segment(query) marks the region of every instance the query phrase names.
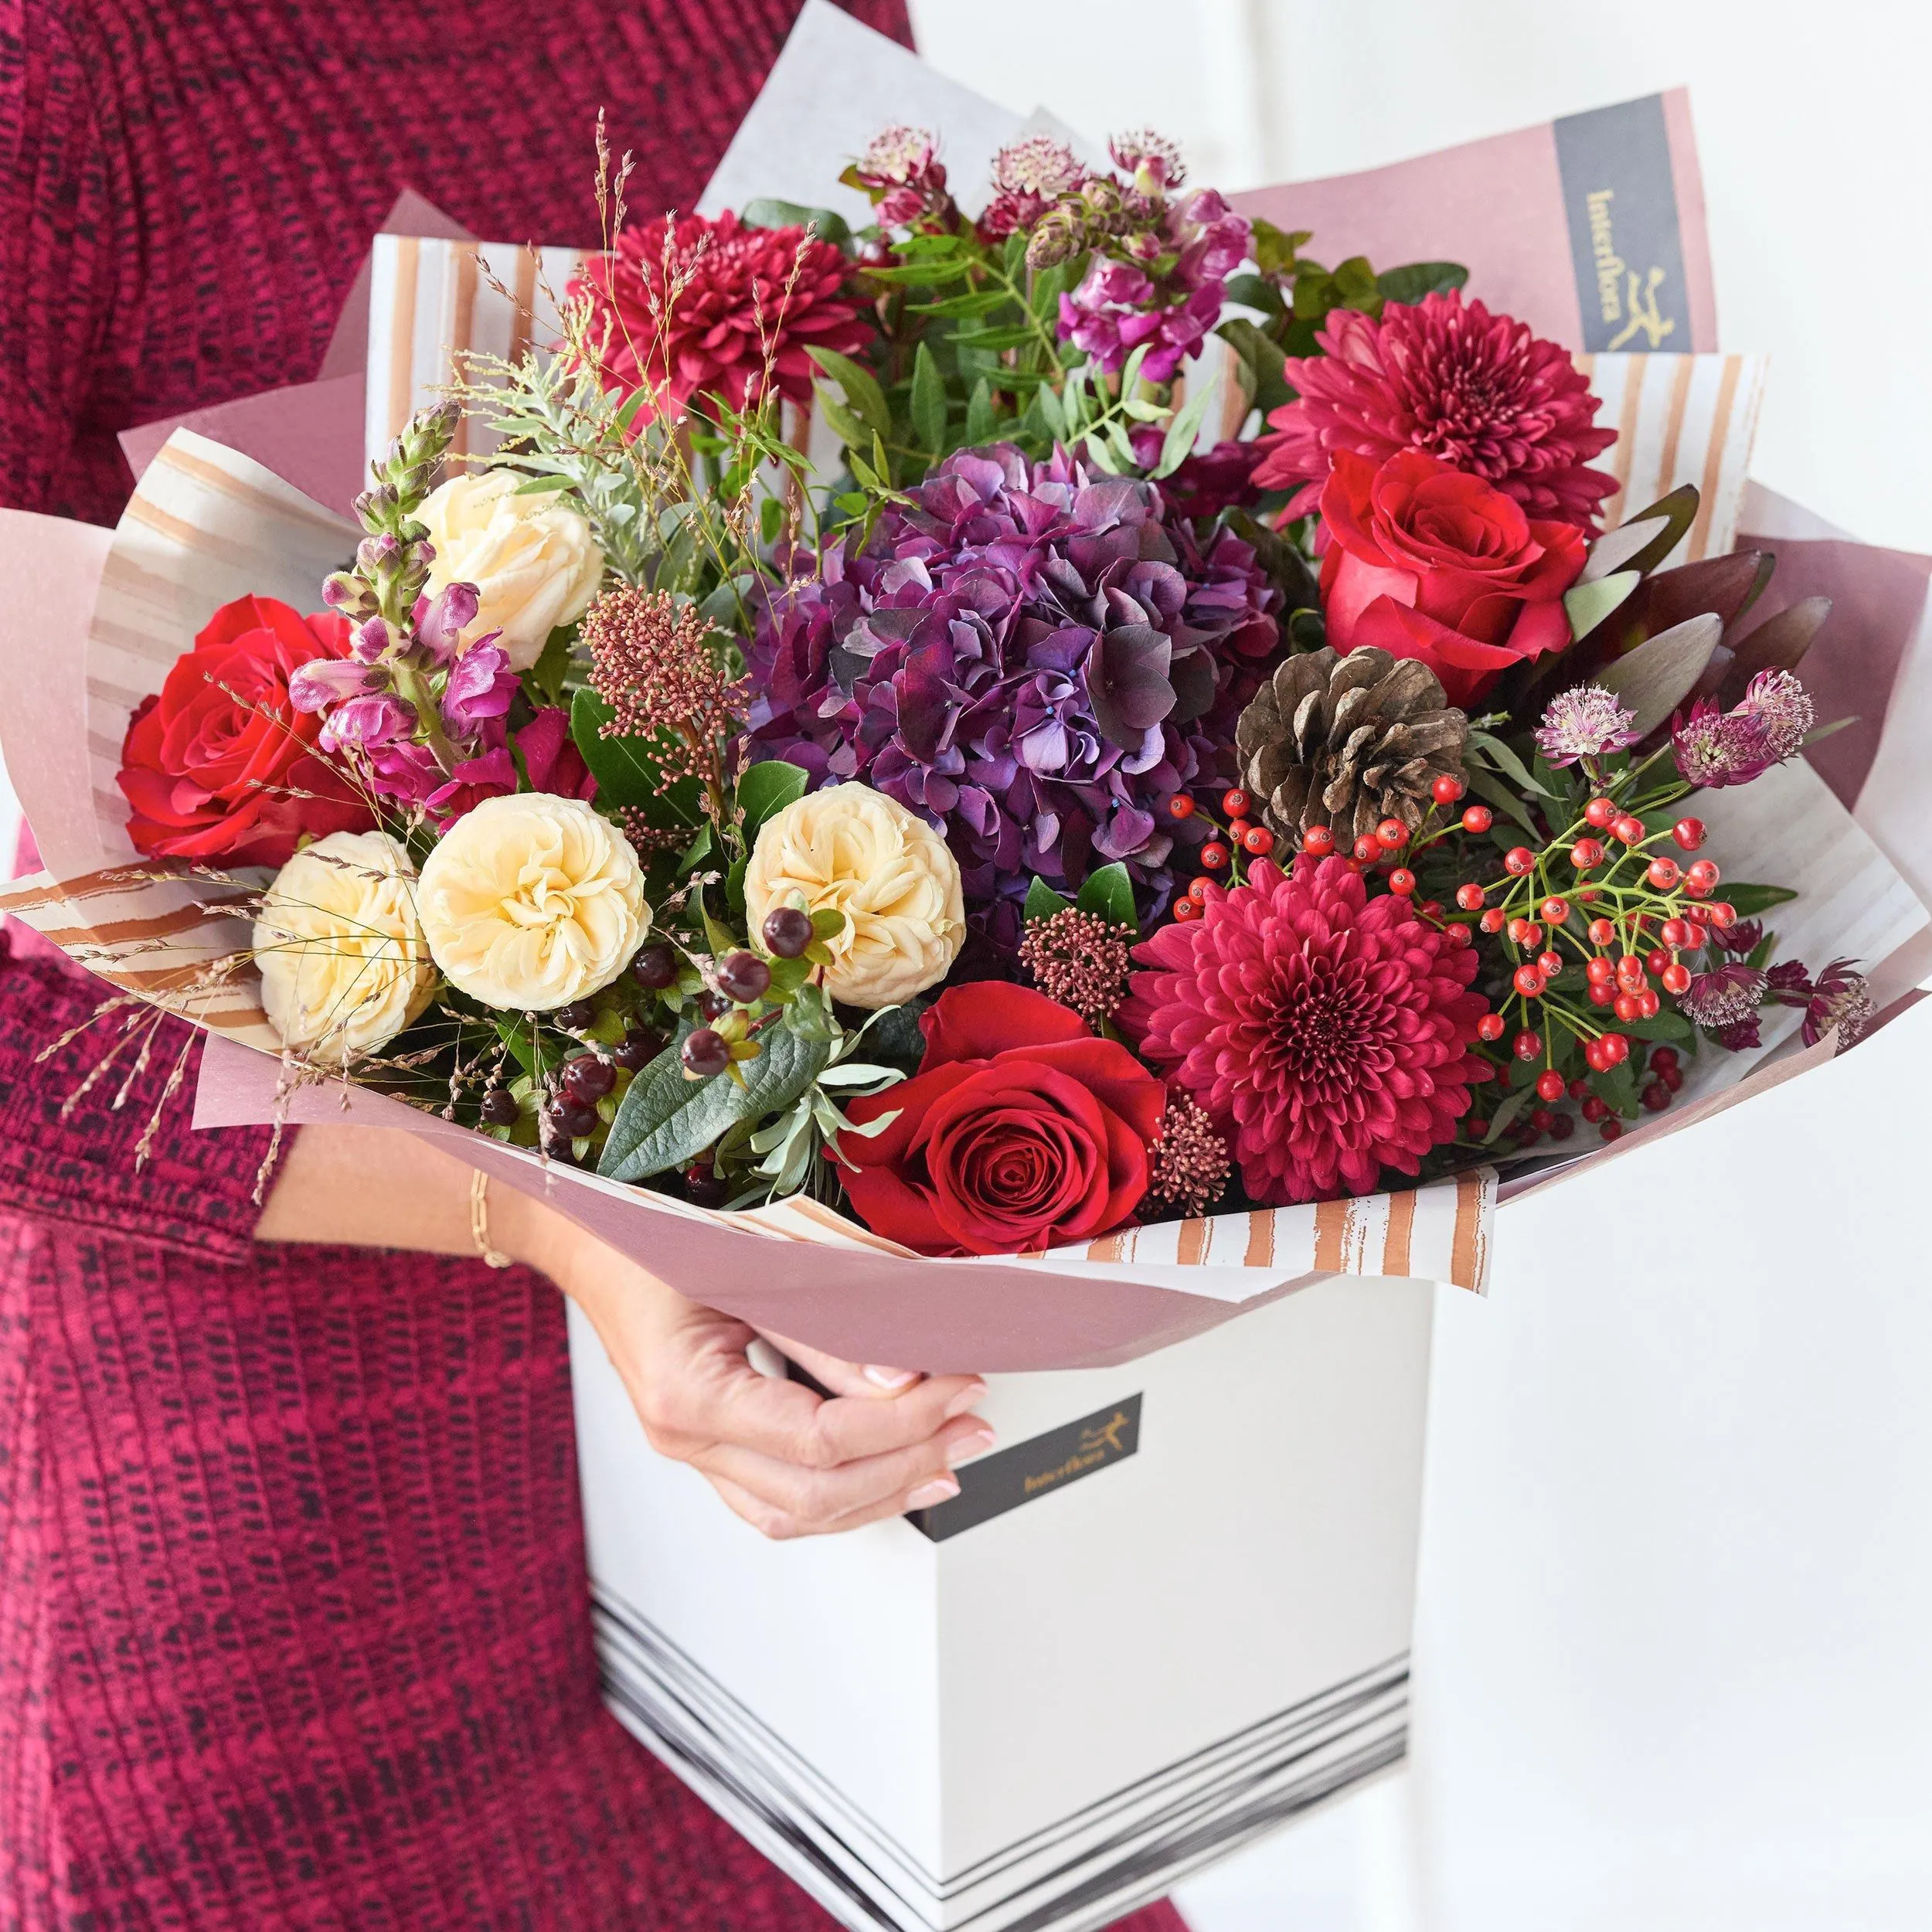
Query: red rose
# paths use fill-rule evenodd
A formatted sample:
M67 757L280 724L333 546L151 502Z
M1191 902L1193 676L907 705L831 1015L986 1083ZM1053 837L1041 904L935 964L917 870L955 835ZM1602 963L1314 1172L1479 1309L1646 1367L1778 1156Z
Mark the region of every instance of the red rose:
M1354 452L1338 450L1321 498L1321 515L1331 540L1321 578L1329 643L1342 653L1369 645L1424 662L1437 675L1451 704L1466 706L1480 698L1511 665L1567 645L1572 634L1560 600L1584 566L1585 532L1571 524L1529 519L1514 498L1418 450L1396 453L1380 464Z
M307 617L273 598L247 597L222 607L169 672L160 695L142 700L129 722L118 782L132 809L128 829L142 854L278 866L294 854L300 835L368 828L374 818L343 774L313 750L321 719L295 711L288 698L288 678L297 668L318 658L348 655L350 625L333 612Z
M846 1111L857 1125L896 1111L898 1116L875 1138L844 1137L842 1178L855 1211L875 1231L924 1253L937 1255L1012 1253L1090 1239L1121 1225L1137 1208L1148 1187L1148 1145L1157 1134L1165 1104L1165 1087L1118 1043L1096 1038L1078 1015L1036 992L1002 983L977 982L947 991L921 1019L926 1043L920 1073L910 1081L850 1104Z

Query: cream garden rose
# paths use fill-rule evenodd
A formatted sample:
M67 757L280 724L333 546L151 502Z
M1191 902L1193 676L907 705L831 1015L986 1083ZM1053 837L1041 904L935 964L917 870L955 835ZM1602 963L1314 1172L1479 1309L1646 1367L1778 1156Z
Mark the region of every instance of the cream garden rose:
M604 560L587 519L549 492L518 495L519 477L506 470L454 476L430 494L417 512L436 553L427 583L433 596L454 581L471 583L478 592L479 609L464 634L471 641L495 631L513 668L523 671L535 663L553 628L573 622L587 610L600 582Z
M301 849L283 866L264 899L252 937L265 1012L282 1043L319 1063L339 1067L380 1049L422 1012L437 980L415 907L415 874L405 849L385 833L337 832Z
M758 933L768 912L780 906L801 904L811 911L833 907L847 915L844 931L828 943L834 957L825 982L833 998L860 1008L879 1009L903 1002L943 979L960 951L966 932L958 863L939 834L893 798L859 783L847 783L806 794L761 826L746 872L745 894L750 930Z
M621 831L586 803L544 793L488 798L456 821L424 862L418 893L418 911L432 956L453 985L490 1007L511 1011L549 1011L583 998L611 983L634 955L651 927L642 873L634 849Z

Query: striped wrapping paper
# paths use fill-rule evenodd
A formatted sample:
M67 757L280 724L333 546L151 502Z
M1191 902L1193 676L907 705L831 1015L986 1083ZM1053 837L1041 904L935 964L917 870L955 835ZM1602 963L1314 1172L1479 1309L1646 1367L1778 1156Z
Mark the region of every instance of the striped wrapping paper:
M1136 1281L1236 1301L1248 1298L1259 1270L1270 1281L1305 1273L1434 1279L1482 1294L1485 1287L1497 1176L1485 1167L1416 1190L1158 1223L1022 1257L1052 1271ZM734 1218L794 1240L868 1249L917 1260L915 1252L873 1233L813 1199L796 1197Z
M560 328L556 305L584 260L583 250L430 238L384 233L376 237L371 258L370 316L366 371L365 447L371 460L380 455L416 410L434 403L457 377L459 355L478 352L515 363L529 347L553 345ZM476 425L465 422L457 432L457 453L482 453Z
M1597 422L1617 430L1617 440L1595 465L1614 474L1620 488L1604 505L1605 526L1611 528L1686 482L1701 493L1698 515L1668 562L1679 563L1729 553L1735 543L1765 383L1768 359L1759 355L1605 354L1577 356L1577 364L1603 403Z

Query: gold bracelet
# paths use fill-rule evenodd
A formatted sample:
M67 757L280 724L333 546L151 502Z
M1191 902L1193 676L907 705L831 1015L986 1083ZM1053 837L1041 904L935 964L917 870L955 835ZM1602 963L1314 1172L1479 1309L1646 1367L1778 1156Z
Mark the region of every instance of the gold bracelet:
M505 1269L514 1265L514 1258L492 1247L489 1236L487 1196L489 1177L483 1170L473 1170L470 1194L471 1230L478 1257L492 1269Z

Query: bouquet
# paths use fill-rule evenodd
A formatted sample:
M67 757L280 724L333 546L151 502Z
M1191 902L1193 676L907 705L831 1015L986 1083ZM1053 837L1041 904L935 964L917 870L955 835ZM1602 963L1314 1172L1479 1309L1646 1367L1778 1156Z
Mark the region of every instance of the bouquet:
M1798 821L1836 808L1790 764L1822 732L1801 667L1828 607L1815 597L1754 622L1773 560L1750 552L1672 563L1711 512L1688 485L1604 532L1613 431L1571 355L1466 291L1459 266L1314 260L1308 236L1238 214L1154 133L1120 137L1100 167L1046 134L1002 149L985 206L964 211L930 133L888 128L845 170L873 221L781 202L636 221L600 142L604 245L552 300L557 328L515 358L474 354L377 461L331 568L302 604L270 594L291 560L214 604L119 732L114 801L139 861L53 896L172 892L168 963L141 974L97 917L74 949L128 989L109 1006L138 1032L155 998L278 1050L281 1111L311 1087L383 1094L441 1131L496 1142L614 1227L612 1205L888 1257L1059 1258L1161 1285L1202 1263L1481 1277L1466 1226L1418 1255L1416 1188L1450 1181L1486 1216L1495 1172L1617 1138L1734 1083L1785 1035L1850 1043L1873 1012L1858 959L1781 944L1775 916L1818 868ZM176 480L211 465L319 545L294 495L230 454L177 434ZM1252 1281L1180 1317L1122 1315L1114 1348L1231 1313ZM1208 446L1202 350L1220 345L1236 435ZM682 1250L709 1294L722 1251L713 1240ZM1383 1240L1326 1209L1366 1202ZM1880 862L1876 898L1916 903Z

